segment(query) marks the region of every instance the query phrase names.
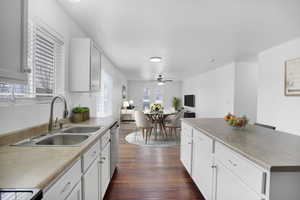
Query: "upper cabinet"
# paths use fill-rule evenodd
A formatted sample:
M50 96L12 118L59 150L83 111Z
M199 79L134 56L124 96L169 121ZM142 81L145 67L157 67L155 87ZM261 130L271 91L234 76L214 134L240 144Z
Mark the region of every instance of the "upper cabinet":
M95 43L91 39L87 38L75 38L77 39L72 39L70 48L70 88L71 92L91 92L100 91L101 85L100 87L101 79L101 54Z
M1 0L0 3L0 45L0 82L5 81L13 83L18 82L26 82L27 78L26 73L31 72L27 68L27 30L28 8L28 0Z

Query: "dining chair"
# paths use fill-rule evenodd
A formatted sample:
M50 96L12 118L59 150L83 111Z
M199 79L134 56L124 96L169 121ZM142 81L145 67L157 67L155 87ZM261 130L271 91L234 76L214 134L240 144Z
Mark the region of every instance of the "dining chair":
M184 111L181 111L177 113L174 117L170 118L170 121L169 122L165 124L165 128L168 129L169 129L169 133L172 138L172 133L174 133L174 136L178 138L180 137L177 134L177 130L180 129L181 129L181 118L183 117L184 113Z
M153 127L153 125L150 120L148 120L145 114L141 111L135 111L135 120L137 129L142 130L142 134L144 139L145 139L145 144L147 144L148 140L151 136L152 131Z

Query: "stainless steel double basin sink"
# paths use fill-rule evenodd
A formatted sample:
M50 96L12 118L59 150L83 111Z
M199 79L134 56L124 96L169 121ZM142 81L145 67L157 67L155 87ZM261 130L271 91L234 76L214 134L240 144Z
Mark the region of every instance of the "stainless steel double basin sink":
M16 146L79 146L83 144L89 137L98 133L103 129L103 127L95 126L75 126L71 127L59 130L36 137L30 138L19 142L13 145Z

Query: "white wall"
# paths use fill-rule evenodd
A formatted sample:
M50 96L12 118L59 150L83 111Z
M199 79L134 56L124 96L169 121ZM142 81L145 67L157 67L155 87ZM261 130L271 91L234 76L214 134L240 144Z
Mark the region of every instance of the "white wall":
M197 117L222 117L229 112L233 113L234 107L234 87L235 69L235 65L236 64L232 63L216 69L196 76L194 77L188 78L183 81L183 95L190 94L194 94L196 99L196 108L187 108L190 110L196 112Z
M173 97L176 97L181 99L182 95L182 82L180 81L174 81L166 84L162 86L157 86L159 85L155 82L143 81L136 81L132 80L128 81L128 100L132 100L134 101L134 105L137 109L142 110L143 108L143 101L144 89L149 87L150 91L150 95L151 103L155 101L155 92L157 88L161 89L162 90L163 98L163 105L165 109L171 109L172 107L172 101Z
M234 86L235 84L234 101L234 114L238 116L242 116L245 115L250 119L250 123L255 123L257 119L257 98L258 76L258 64L257 60L252 62L238 62L236 63L235 72L235 81Z
M57 69L57 93L62 94L69 95L64 91L67 91L68 76L65 75L68 74L68 66L69 39L72 37L84 37L85 35L83 31L76 25L68 15L67 16L58 4L57 4L55 0L29 0L29 16L35 20L41 21L49 26L58 32L63 36L65 44L65 53L66 57L65 62L65 67ZM47 122L49 118L49 113L50 107L49 103L45 104L33 103L28 103L20 105L18 104L13 105L11 104L1 103L0 110L0 123L1 121L0 130L0 134L15 130L37 125L43 123ZM56 109L55 116L62 116L62 109L60 104Z
M258 113L257 117L259 122L275 126L280 130L300 135L300 97L286 97L284 94L284 65L285 61L291 59L295 58L300 57L300 38L299 38L292 41L282 44L281 45L267 50L263 52L259 55L259 76L258 99Z
M112 100L112 115L115 119L120 117L120 111L122 104L122 87L123 85L127 86L127 81L125 77L105 56L101 56L101 65L104 70L112 77L113 81ZM91 117L99 117L97 110L99 108L100 102L100 93L98 92L96 93L76 93L70 94L71 96L72 103L72 107L78 106L78 105L90 107L91 111Z

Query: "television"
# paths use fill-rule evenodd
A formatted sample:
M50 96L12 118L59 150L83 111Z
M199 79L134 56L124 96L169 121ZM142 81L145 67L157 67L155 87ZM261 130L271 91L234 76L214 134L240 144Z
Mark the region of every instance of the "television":
M193 107L195 107L195 95L184 95L184 106Z

